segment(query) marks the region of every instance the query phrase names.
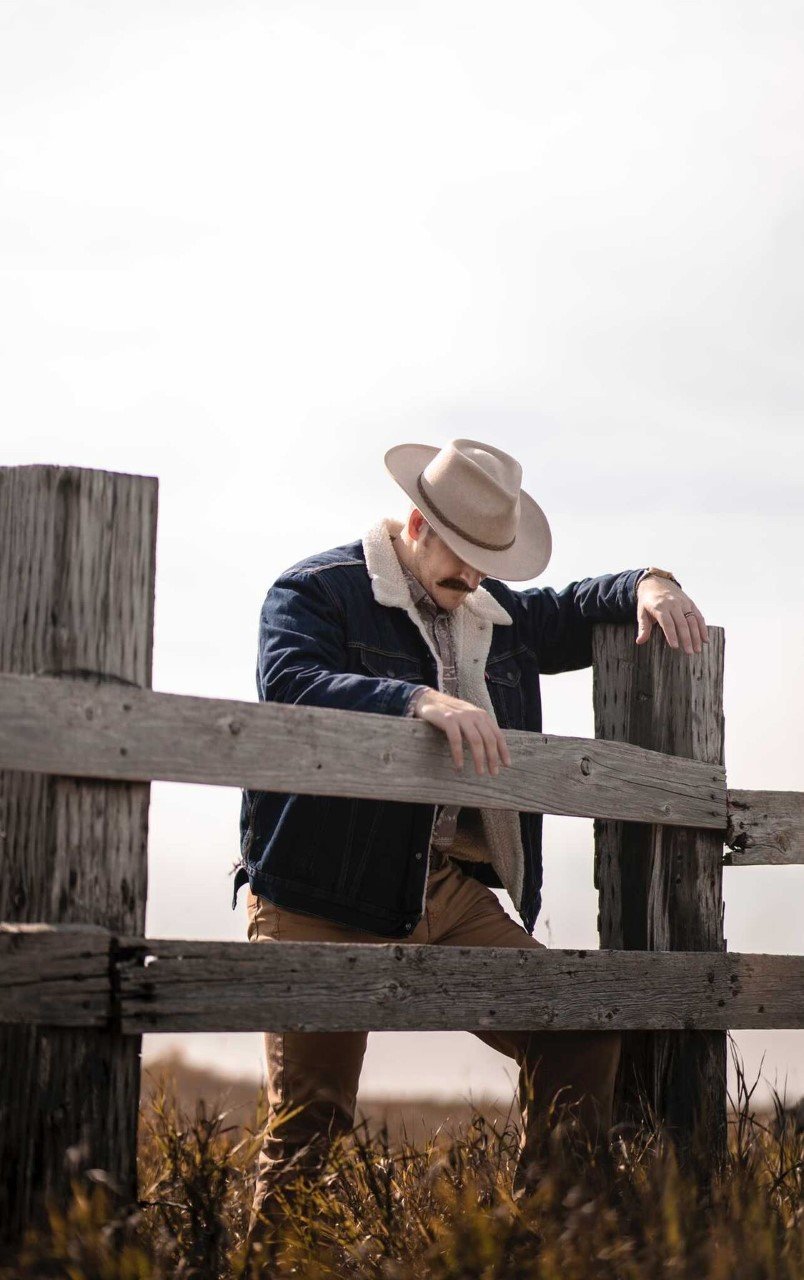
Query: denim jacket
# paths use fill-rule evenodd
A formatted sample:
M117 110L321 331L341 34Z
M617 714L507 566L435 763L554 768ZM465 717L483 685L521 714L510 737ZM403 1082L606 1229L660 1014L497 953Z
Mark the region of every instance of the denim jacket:
M441 665L414 606L391 540L403 523L385 517L359 540L307 557L284 572L269 589L260 616L257 673L258 696L262 700L402 716L415 686L441 687ZM233 908L241 884L279 905L390 937L407 937L423 914L435 804L244 790L240 816L241 862L234 877ZM489 577L457 607L452 616L463 698L486 709L503 729L542 731L539 676L591 666L593 623L636 621L636 586L644 568L573 581L560 591L541 586L517 590ZM541 904L541 813L480 808L491 863L460 862L465 873L509 892L528 934L532 932Z

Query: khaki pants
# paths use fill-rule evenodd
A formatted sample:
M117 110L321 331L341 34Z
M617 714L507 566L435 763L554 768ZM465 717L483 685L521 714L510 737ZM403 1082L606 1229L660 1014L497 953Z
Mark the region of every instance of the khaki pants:
M269 1191L280 1183L282 1172L314 1167L332 1136L348 1131L353 1125L359 1079L367 1040L366 1031L265 1033L269 1117L259 1158L249 1235L254 1234L258 1212L271 1216ZM583 1032L475 1031L483 1041L516 1060L519 1066L519 1099L523 1120L523 1140L514 1181L514 1192L527 1186L527 1168L539 1150L546 1130L545 1122L553 1097L561 1090L559 1101L573 1104L587 1132L595 1140L611 1126L612 1099L621 1039L618 1032ZM494 894L447 858L428 877L425 914L408 939L393 939L282 908L248 890L248 937L250 941L334 941L348 943L403 943L495 947L543 947L505 912ZM302 1107L300 1112L271 1132L277 1109Z

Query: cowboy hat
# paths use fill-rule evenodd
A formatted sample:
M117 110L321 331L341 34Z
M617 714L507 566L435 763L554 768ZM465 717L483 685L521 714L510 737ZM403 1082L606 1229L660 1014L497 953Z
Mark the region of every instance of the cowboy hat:
M410 443L394 446L384 455L385 468L415 504L448 547L466 563L486 575L510 581L525 581L540 574L549 562L552 546L550 527L541 507L521 489L522 467L510 454L478 441L461 438L453 440L442 448Z

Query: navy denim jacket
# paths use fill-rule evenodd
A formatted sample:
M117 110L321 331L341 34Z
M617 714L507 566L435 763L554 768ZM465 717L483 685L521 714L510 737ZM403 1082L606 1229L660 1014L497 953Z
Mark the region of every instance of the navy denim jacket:
M240 816L241 862L235 873L233 909L239 889L247 880L254 892L286 908L316 915L389 937L407 937L423 914L430 839L436 808L431 804L245 790ZM416 685L438 686L435 658L405 609L377 602L367 566L363 538L303 559L281 575L267 593L260 616L257 687L261 700L401 716ZM636 583L645 569L635 569L572 582L559 591L540 586L518 591L491 577L481 585L511 615L512 625L493 626L485 673L493 710L501 728L542 731L539 675L590 667L592 624L636 620ZM520 813L523 858L521 901L513 903L531 934L541 905L541 813ZM461 862L462 870L495 887L503 887L490 863Z

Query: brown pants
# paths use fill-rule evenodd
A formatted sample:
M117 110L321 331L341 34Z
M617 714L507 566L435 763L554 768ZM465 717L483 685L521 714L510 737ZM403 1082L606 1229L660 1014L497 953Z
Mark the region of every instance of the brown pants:
M287 1167L300 1167L299 1160L326 1149L327 1140L353 1127L358 1085L367 1039L367 1031L265 1033L269 1115L259 1159L249 1234L253 1233L258 1212L271 1213L266 1198ZM572 1103L588 1134L597 1138L610 1127L614 1081L620 1053L619 1032L475 1031L483 1041L516 1060L519 1066L519 1099L523 1120L522 1144L514 1182L515 1191L527 1185L526 1172L544 1137L546 1115L558 1090L561 1102ZM428 878L425 914L409 937L393 942L486 947L543 947L508 915L490 889L465 874L447 857ZM248 941L334 941L348 943L388 943L392 939L279 907L248 890ZM302 1108L296 1115L271 1129L278 1110Z

